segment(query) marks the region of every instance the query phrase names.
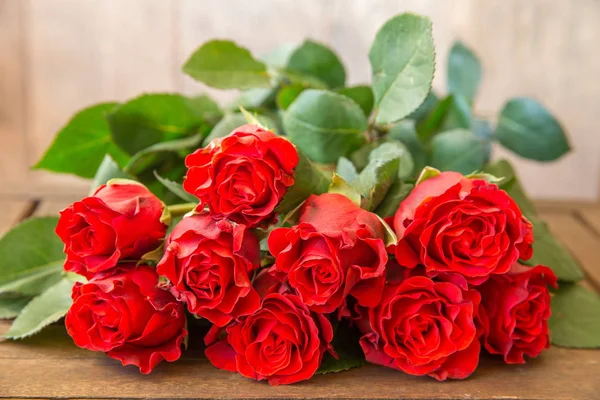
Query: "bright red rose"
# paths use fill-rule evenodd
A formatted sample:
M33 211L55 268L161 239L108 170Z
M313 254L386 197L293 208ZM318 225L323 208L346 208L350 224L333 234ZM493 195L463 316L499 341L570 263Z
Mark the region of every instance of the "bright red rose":
M189 311L194 314L207 319L219 326L224 326L234 318L254 312L260 306L260 297L253 288L248 274L260 266L260 250L259 243L255 236L243 226L224 220L215 221L206 213L183 218L175 227L165 242L165 253L157 268L159 274L169 279L171 291L177 299L186 303Z
M289 384L309 379L313 376L320 365L324 352L331 348L330 343L333 337L333 331L330 323L322 314L312 314L296 295L273 293L265 297L259 310L249 316L241 318L226 328L227 337L219 340L219 329L215 327L207 334L205 341L208 347L205 352L209 360L215 367L239 373L246 377L258 380L267 379L270 385Z
M274 210L294 181L294 169L299 161L296 149L289 141L255 125L244 125L234 130L229 136L213 140L207 147L200 149L186 157L185 163L189 170L183 185L185 190L199 198L201 203L198 210L208 206L213 217L218 218L227 218L232 221L251 227L263 223L270 222L274 216Z
M271 272L285 281L310 309L316 312L325 313L333 312L344 304L346 296L351 295L363 306L374 306L379 302L385 281L385 266L388 259L385 248L383 226L375 214L363 210L346 197L339 194L328 193L318 196L312 195L307 199L300 212L299 224L291 228L276 228L270 234L268 240L269 249L276 260Z
M86 284L76 283L72 292L73 303L66 316L65 322L67 330L77 346L94 351L104 352L110 357L121 361L123 365L137 365L142 373L147 374L158 364L164 360L171 362L180 358L182 343L187 335L184 308L169 292L157 288L158 278L154 268L145 266L137 267L133 264L123 264L124 270L119 270L112 276L93 279Z
M557 287L557 278L549 268L544 266L528 267L515 264L508 274L493 277L479 288L482 295L482 305L484 310L485 330L484 342L486 350L493 354L501 354L506 362L512 364L520 364L525 363L524 355L535 357L549 347L548 322L551 312L551 303L550 296L547 286Z
M134 181L122 180L113 180L104 185L100 186L93 195L75 203L62 211L56 230L57 234L65 244L64 249L67 256L64 269L83 275L89 279L100 273L113 269L120 260L136 260L146 253L158 247L168 227L160 221L164 208L164 204L144 186Z
M446 274L444 282L436 282L425 276L412 276L398 283L387 283L380 305L368 311L368 318L357 323L365 334L359 342L369 362L397 369L413 375L428 375L442 381L448 378L463 379L469 376L478 365L480 348L475 320L479 308L480 296L477 291L468 289L466 279L456 274Z
M532 253L531 245L533 241L532 225L522 214L519 208L506 192L484 180L469 179L456 172L443 172L438 176L428 179L416 186L409 196L402 202L394 218L394 228L399 239L395 251L396 257L401 265L412 268L420 264L424 265L430 276L443 272L456 272L461 274L474 284L482 283L492 274L505 274L517 259L528 259Z

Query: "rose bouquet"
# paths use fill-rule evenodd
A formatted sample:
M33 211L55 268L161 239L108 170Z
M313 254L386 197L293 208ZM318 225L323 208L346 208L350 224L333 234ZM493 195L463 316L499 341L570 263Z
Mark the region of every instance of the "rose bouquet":
M311 40L290 51L279 50L261 61L229 41L210 41L199 48L183 67L189 75L216 88L244 90L234 106L224 113L207 95L191 98L173 94L147 94L122 104L107 103L84 109L68 123L36 167L94 178L90 195L62 210L59 218L33 218L16 227L0 241L0 254L18 254L18 263L0 260L0 316L17 317L6 337L25 338L64 316L67 331L77 346L100 352L149 374L161 361L178 361L189 341L204 342L206 358L216 367L275 385L304 381L318 373L336 372L371 363L439 380L464 379L475 371L483 351L510 363L524 363L550 346L550 330L554 344L579 347L599 347L577 314L577 307L591 309L600 301L575 283L583 277L577 263L552 236L521 189L514 170L506 161L489 163L491 143L495 140L524 157L545 161L556 159L570 148L559 123L536 100L520 98L507 102L494 129L471 111L481 72L476 57L461 43L454 46L449 59L449 95L441 100L430 90L434 67L434 48L428 19L406 13L389 20L377 34L370 53L374 85L345 87L345 71L336 54Z

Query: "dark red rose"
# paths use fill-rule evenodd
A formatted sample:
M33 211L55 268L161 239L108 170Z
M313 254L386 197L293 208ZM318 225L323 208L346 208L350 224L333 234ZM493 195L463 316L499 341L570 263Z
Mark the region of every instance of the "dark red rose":
M227 337L219 340L219 329L214 326L204 340L208 347L205 352L210 362L217 368L228 370L259 381L265 379L272 385L289 384L309 379L319 367L324 353L330 348L333 332L331 324L323 315L311 313L297 295L273 293L265 297L259 310L249 316L240 318L226 328Z
M100 186L93 195L75 203L62 211L56 230L57 234L65 244L64 249L67 256L64 269L83 275L89 279L100 273L113 269L120 260L136 260L146 253L158 247L165 234L167 227L161 220L164 208L164 204L144 186L136 182L127 180L113 180L104 185Z
M194 314L207 319L219 326L224 326L234 318L254 312L260 306L260 297L253 288L248 274L260 266L260 250L259 243L255 236L242 225L235 224L227 220L214 221L208 213L183 218L175 227L165 242L165 253L157 268L159 274L168 278L171 284L171 291L177 299L186 303L189 311Z
M482 283L492 274L505 274L517 259L528 259L532 253L531 245L533 241L532 225L522 214L519 208L506 192L484 180L466 178L457 172L444 172L439 175L420 183L401 204L394 218L394 228L399 239L395 251L396 257L401 265L412 268L420 264L424 265L429 275L434 275L441 272L457 272L468 278L471 283L476 284Z
M294 181L294 169L298 163L298 155L296 149L289 141L255 125L244 125L234 130L229 136L213 140L207 147L200 149L186 157L185 163L189 170L183 185L185 190L199 198L201 203L198 210L207 206L214 218L227 218L235 222L251 227L264 222L270 222L274 216L274 210Z
M526 267L515 263L508 274L493 277L480 287L484 312L485 330L484 342L486 350L493 354L501 354L506 362L512 364L521 364L526 362L524 356L535 357L549 347L548 322L551 312L550 295L547 286L557 287L557 278L549 268L544 266Z
M412 276L398 283L387 283L380 305L368 311L368 318L357 323L365 335L361 338L360 343L369 362L397 369L413 375L428 375L442 381L448 378L463 379L469 376L478 365L480 347L477 327L475 322L480 302L480 296L477 291L468 289L466 279L456 274L446 274L444 282L436 282L427 276Z
M158 364L164 360L171 362L180 358L182 344L187 335L184 308L169 292L157 288L158 278L154 268L145 266L135 267L135 264L123 264L124 270L119 270L112 276L92 279L88 284L76 283L72 292L73 303L66 316L65 322L67 330L77 346L94 351L104 352L110 357L121 361L123 365L137 365L142 373L147 374Z
M271 270L273 274L282 278L312 311L324 313L332 312L344 304L346 296L351 295L363 306L375 306L380 299L385 281L385 266L388 259L385 248L383 227L376 215L360 208L345 196L338 194L329 193L318 196L312 195L307 199L300 212L299 224L291 228L276 228L270 234L268 240L269 249L276 260Z

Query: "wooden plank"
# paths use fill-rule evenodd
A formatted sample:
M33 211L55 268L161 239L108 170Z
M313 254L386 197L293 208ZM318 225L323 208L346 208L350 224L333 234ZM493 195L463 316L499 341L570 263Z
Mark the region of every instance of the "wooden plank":
M25 217L30 215L31 211L33 210L34 204L32 201L26 200L6 199L0 198L0 210L3 210L0 214L0 236L6 232L15 224Z
M575 256L581 263L589 280L597 289L600 288L600 265L598 262L598 251L600 248L600 238L571 213L547 212L543 212L539 214L543 220L547 222L551 230L554 234Z
M273 387L246 379L235 374L213 368L206 359L183 359L171 364L163 363L149 376L141 376L134 367L123 368L119 362L106 357L61 359L40 357L23 359L0 358L0 367L4 379L0 380L0 393L4 396L26 397L143 398L360 398L477 399L593 399L600 389L600 382L596 379L600 371L598 351L551 348L547 353L525 365L505 365L497 358L485 358L470 380L440 383L428 377L413 377L394 370L372 365L338 374L321 375L301 384Z
M577 210L578 215L580 215L584 220L594 231L598 235L600 235L600 207L596 207L592 208L581 208Z

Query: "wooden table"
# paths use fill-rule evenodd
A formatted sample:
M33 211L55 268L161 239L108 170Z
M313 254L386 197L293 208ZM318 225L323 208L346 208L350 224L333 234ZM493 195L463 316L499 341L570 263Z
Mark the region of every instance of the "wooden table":
M523 366L504 365L497 358L483 357L480 367L472 377L464 381L449 381L441 383L426 377L415 377L374 365L337 374L317 376L307 382L288 386L270 387L212 367L202 354L200 333L190 337L190 348L182 359L175 363L162 363L150 376L143 376L133 367L122 368L120 363L101 354L78 349L66 334L63 326L57 323L34 337L17 342L7 341L0 342L0 398L271 398L395 398L418 399L600 399L600 350L576 350L553 347L543 355ZM600 290L600 206L553 204L543 204L539 206L541 216L549 223L551 228L583 264L587 277L583 285ZM26 216L52 214L75 199L68 198L24 199L0 197L0 234ZM9 324L0 320L0 333L5 332Z

